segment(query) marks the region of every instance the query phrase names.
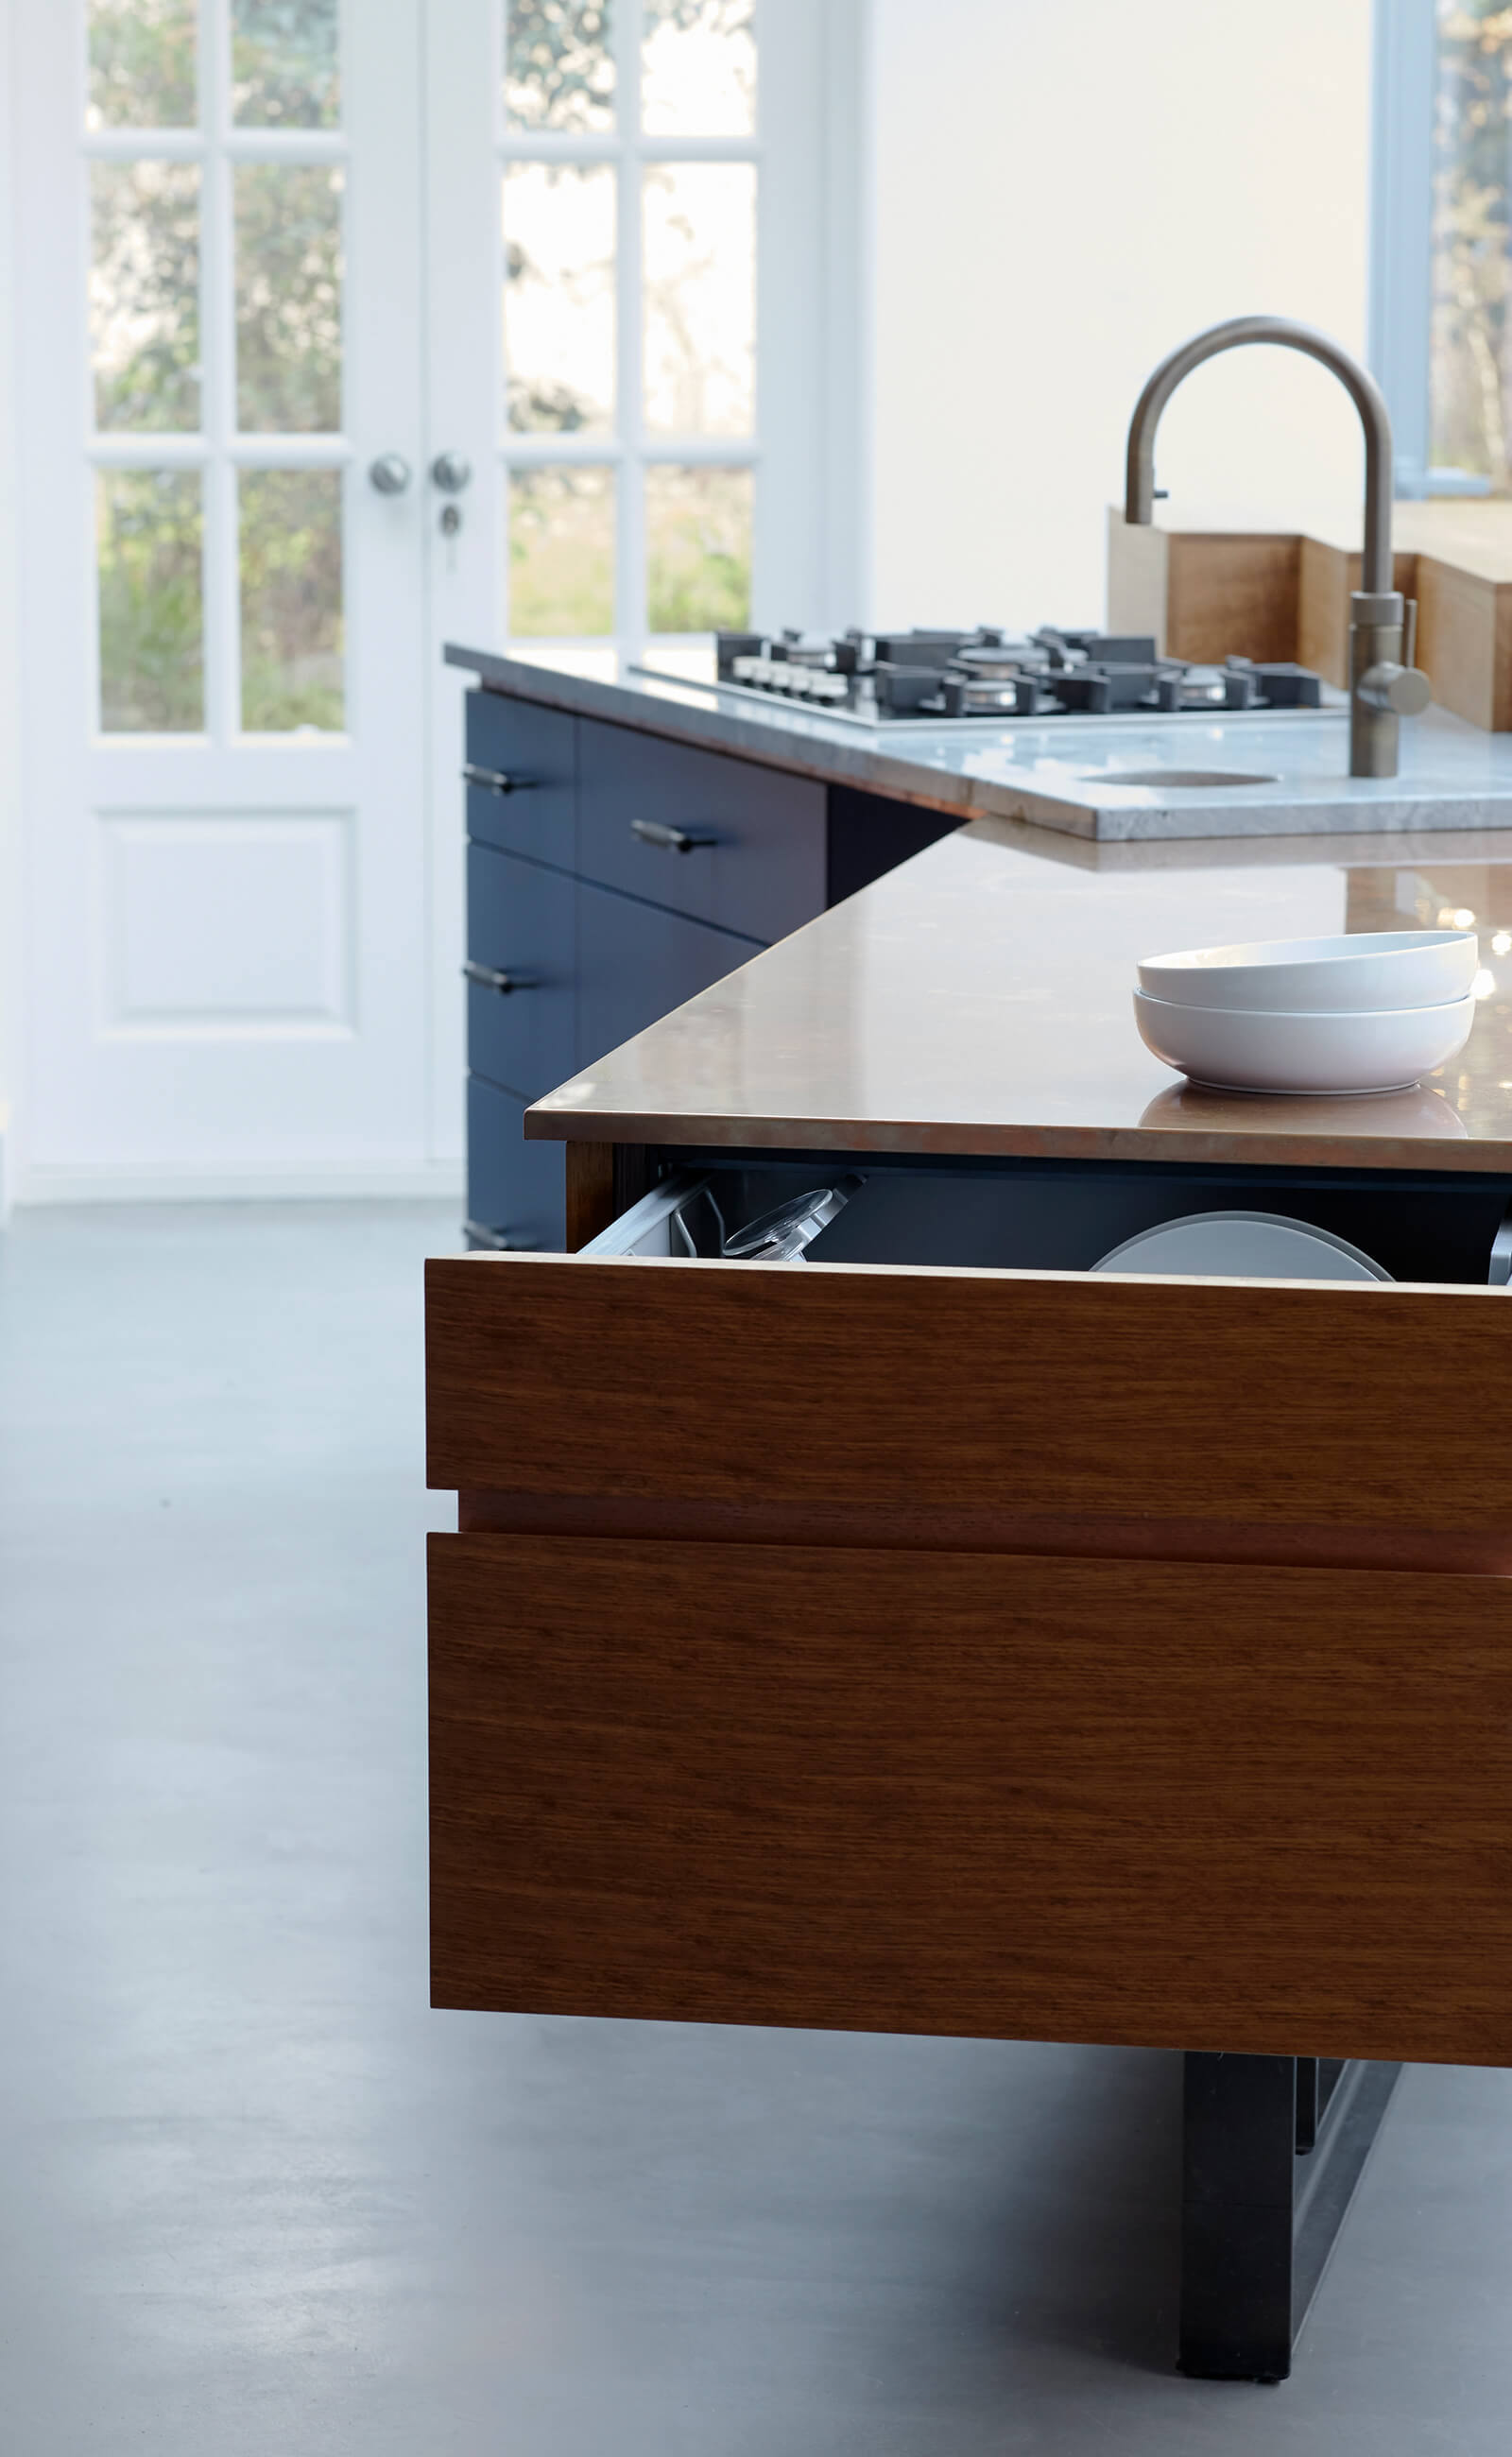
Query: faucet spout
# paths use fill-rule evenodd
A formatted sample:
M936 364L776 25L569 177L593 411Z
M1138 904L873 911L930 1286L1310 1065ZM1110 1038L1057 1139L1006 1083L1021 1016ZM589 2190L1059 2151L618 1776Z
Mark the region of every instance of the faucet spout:
M1160 418L1174 390L1197 365L1231 348L1258 342L1296 349L1330 368L1346 389L1359 413L1365 439L1365 494L1361 588L1354 598L1351 650L1351 774L1395 775L1398 764L1398 715L1425 707L1430 691L1425 677L1412 673L1405 605L1395 589L1392 537L1394 456L1390 412L1377 382L1353 356L1327 336L1294 320L1252 315L1227 320L1191 338L1164 359L1150 377L1135 406L1128 437L1125 519L1129 525L1150 525L1154 500L1154 440ZM1398 664L1405 643L1408 663Z
M1347 390L1360 416L1365 437L1365 518L1361 581L1366 593L1389 593L1394 588L1392 546L1393 444L1390 412L1377 384L1353 356L1324 334L1293 320L1263 316L1234 318L1198 334L1168 355L1153 371L1139 397L1129 429L1125 517L1129 524L1150 525L1154 498L1153 459L1156 428L1168 402L1186 377L1206 361L1237 346L1261 343L1292 347L1329 367Z

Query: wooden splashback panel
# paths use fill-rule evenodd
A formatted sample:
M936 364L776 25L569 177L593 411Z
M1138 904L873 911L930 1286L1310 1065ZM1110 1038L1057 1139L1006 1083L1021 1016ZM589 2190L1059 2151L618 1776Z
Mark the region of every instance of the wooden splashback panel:
M1116 509L1108 517L1108 621L1114 631L1152 631L1167 654L1203 663L1239 652L1262 662L1295 659L1340 689L1346 685L1349 594L1359 586L1359 555L1336 539L1285 533L1129 528ZM1485 730L1512 731L1512 504L1398 506L1395 586L1419 603L1418 662L1430 677L1439 705Z

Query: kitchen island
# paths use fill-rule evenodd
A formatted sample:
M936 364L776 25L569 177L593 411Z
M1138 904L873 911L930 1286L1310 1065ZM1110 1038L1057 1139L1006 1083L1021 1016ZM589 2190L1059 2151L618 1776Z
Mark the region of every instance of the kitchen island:
M447 2006L1170 2046L1189 2052L1181 2362L1214 2376L1279 2378L1400 2059L1512 2063L1512 1519L1496 1439L1512 1354L1503 1228L1512 1188L1512 867L1490 833L1231 845L1097 846L984 819L932 846L535 1104L527 1133L567 1146L573 1256L495 1255L428 1267L429 1482L460 1493L459 1534L434 1538L431 1572L433 1992ZM1359 1101L1245 1099L1185 1088L1137 1041L1129 1001L1139 954L1219 939L1440 922L1481 932L1479 1022L1464 1053L1417 1090ZM1265 1209L1344 1234L1394 1275L1375 1285L1129 1279L1088 1267L1139 1226L1213 1208ZM721 1234L791 1191L842 1182L850 1198L798 1266L720 1260Z
M447 654L480 681L467 696L468 1234L475 1246L561 1249L567 1236L562 1147L524 1137L525 1110L545 1092L966 820L1025 826L1050 858L1108 858L1123 845L1207 846L1338 831L1440 837L1512 817L1512 741L1436 713L1404 731L1402 777L1350 779L1342 706L1232 715L872 725L627 668L610 676L560 672L526 658L458 648ZM1129 780L1173 772L1189 780L1178 788ZM1216 787L1212 777L1238 773L1261 781Z

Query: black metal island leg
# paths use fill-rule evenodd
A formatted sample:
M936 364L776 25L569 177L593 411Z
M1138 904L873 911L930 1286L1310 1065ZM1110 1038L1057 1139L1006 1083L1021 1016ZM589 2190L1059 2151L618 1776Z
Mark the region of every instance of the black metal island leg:
M1191 2377L1276 2383L1288 2377L1296 2343L1401 2070L1399 2064L1190 2053L1185 2058L1179 2368Z

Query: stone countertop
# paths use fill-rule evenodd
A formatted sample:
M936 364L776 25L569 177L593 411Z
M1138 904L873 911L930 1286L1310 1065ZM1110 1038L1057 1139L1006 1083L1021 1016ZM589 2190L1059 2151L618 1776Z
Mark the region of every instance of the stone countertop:
M1012 819L1095 843L1512 827L1512 734L1491 734L1438 711L1402 726L1401 774L1358 780L1347 774L1347 714L1337 693L1325 711L1222 716L1026 720L932 726L910 721L876 726L751 699L695 679L696 657L683 653L684 674L583 673L452 645L445 657L500 692L813 776L972 817ZM1262 780L1242 786L1177 788L1129 783L1129 774L1155 768L1247 774Z
M1227 844L1076 845L1017 823L984 819L962 828L756 959L532 1106L525 1122L529 1139L1111 1161L1512 1172L1512 839L1482 832ZM1473 918L1482 947L1477 1024L1466 1049L1417 1089L1362 1098L1248 1096L1194 1089L1146 1050L1135 1029L1131 997L1140 957L1199 943L1458 923Z

